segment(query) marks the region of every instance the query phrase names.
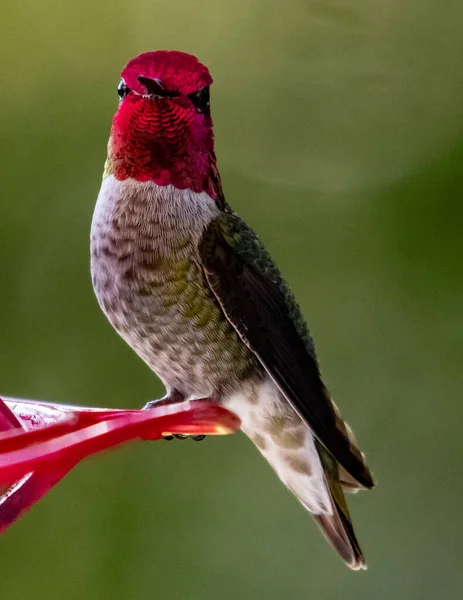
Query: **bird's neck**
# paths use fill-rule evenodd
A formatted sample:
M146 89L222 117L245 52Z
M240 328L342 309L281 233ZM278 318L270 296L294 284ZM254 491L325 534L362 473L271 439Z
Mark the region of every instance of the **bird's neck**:
M161 187L172 186L178 190L188 190L195 193L205 193L220 204L222 196L221 184L214 152L194 151L168 152L165 147L159 147L155 144L151 144L149 148L135 140L122 138L113 132L108 143L108 152L104 175L112 175L116 180L121 181L131 179L142 183L151 181Z

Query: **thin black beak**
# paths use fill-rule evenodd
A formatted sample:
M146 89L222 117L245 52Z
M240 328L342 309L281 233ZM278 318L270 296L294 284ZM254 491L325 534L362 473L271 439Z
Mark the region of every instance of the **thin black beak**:
M159 79L155 78L151 78L140 75L137 79L144 86L148 93L161 97L175 97L180 95L178 92L166 90Z

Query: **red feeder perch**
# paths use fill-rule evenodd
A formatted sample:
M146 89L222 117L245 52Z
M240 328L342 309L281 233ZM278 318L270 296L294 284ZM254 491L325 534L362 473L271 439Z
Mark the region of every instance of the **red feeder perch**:
M216 435L232 433L239 428L240 422L236 416L218 405L199 400L161 406L148 410L130 410L102 409L54 404L36 401L5 398L0 400L0 534L30 508L82 459L101 451L132 440L156 440L167 434Z

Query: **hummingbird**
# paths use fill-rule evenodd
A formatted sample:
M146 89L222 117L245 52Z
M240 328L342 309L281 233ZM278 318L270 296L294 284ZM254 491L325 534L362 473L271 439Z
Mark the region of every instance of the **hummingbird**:
M195 56L178 51L159 50L142 54L129 62L122 71L118 88L119 104L112 123L103 178L91 225L91 277L97 300L113 327L162 381L167 391L162 403L206 398L236 413L241 421L241 427L282 481L312 515L325 536L349 567L355 570L365 568L365 559L355 535L344 493L374 486L373 478L351 429L343 420L322 379L312 338L299 306L260 239L226 202L216 161L210 105L211 74Z

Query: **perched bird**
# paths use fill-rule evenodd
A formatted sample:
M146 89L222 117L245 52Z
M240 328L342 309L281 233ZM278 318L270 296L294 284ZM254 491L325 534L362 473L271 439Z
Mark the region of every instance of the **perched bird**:
M343 421L322 380L314 346L300 309L259 238L225 201L216 161L210 106L211 77L207 68L191 55L176 51L159 51L144 53L126 64L118 89L119 105L112 124L103 179L92 222L91 237L91 269L94 289L101 308L120 335L161 379L167 391L164 402L208 398L235 412L241 420L242 428L302 505L311 513L328 539L351 569L365 568L364 558L353 530L343 491L374 487L373 479L350 428Z

